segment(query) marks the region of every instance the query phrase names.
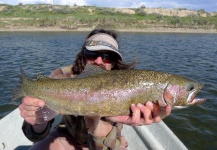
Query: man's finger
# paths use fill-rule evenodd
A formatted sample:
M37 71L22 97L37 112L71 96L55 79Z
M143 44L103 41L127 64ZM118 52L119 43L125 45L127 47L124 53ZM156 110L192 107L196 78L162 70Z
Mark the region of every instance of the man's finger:
M42 100L36 98L32 98L32 97L27 96L23 98L23 103L28 106L45 107L43 106L45 106L45 102Z
M36 117L36 112L34 111L28 111L24 110L20 112L21 117L25 118L32 117Z
M136 104L131 104L132 118L132 122L130 123L135 124L139 124L141 115L140 110L134 105Z
M153 119L151 109L148 107L139 103L138 105L137 103L137 106L140 110L142 114L143 118L141 121L143 120L144 121L139 123L142 124L140 123L147 125L148 125L153 123Z
M36 123L36 118L34 117L27 117L29 118L25 118L25 121L30 124L33 125L37 124Z

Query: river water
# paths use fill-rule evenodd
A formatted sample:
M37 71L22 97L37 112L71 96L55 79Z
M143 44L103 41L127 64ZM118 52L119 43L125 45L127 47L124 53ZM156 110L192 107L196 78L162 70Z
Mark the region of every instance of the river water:
M198 97L203 97L208 98L206 102L200 105L178 110L173 110L170 116L163 120L186 146L188 148L193 150L206 149L217 149L216 139L217 141L217 55L217 34L198 34L154 33L120 33L120 50L127 62L134 61L138 62L136 68L141 69L149 69L168 72L186 76L194 79L204 84L204 87L198 95ZM79 52L85 38L88 33L86 32L0 32L0 114L0 118L2 118L13 110L19 105L20 101L11 101L11 91L19 81L19 66L22 65L27 74L34 78L36 74L41 73L48 76L50 72L59 67L70 64L74 61L75 55Z

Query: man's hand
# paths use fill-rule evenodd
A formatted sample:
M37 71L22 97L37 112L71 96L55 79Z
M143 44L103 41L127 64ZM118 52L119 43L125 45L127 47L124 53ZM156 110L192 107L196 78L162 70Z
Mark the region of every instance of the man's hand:
M52 119L58 115L57 113L46 106L44 101L39 99L26 96L26 97L23 98L22 104L19 105L20 113L21 117L25 118L24 119L28 124L32 125L34 132L38 133L42 133L46 128L48 124L48 121Z
M39 109L40 108L44 107L45 106L45 102L42 100L30 97L26 96L28 97L24 97L22 102L19 106L20 113L21 117L23 117L26 122L32 125L39 124L39 122L37 122L37 117L36 113Z
M160 122L161 120L160 116L161 114L160 106L157 104L152 103L152 102L149 101L144 104L146 105L143 105L139 103L135 106L133 103L131 106L132 115L123 116L105 117L109 120L113 122L117 122L130 125L132 126L143 125L149 125L155 122ZM166 116L170 115L171 111L171 107L169 104L165 109Z

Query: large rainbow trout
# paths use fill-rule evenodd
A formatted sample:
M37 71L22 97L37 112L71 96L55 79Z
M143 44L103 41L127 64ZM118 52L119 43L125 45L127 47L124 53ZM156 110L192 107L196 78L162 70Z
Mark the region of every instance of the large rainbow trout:
M188 78L172 74L157 71L139 70L119 70L107 71L92 65L88 65L82 74L75 78L63 79L53 79L40 75L39 75L36 80L29 79L21 68L21 85L14 90L13 99L18 99L27 96L38 98L44 100L49 108L60 114L91 116L109 116L126 115L130 114L130 105L140 103L144 104L147 101L152 101L159 104L162 108L169 104L177 108L185 107L197 104L206 100L204 99L196 99L195 97L203 85Z

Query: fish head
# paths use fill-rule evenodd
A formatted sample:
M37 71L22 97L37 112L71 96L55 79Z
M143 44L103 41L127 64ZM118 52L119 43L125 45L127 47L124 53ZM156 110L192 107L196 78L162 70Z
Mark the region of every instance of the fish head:
M164 101L166 104L170 104L173 108L185 108L189 106L199 104L204 102L206 100L203 98L195 98L197 94L203 86L204 85L193 80L183 77L179 76L175 76L169 81L164 91L163 97Z

